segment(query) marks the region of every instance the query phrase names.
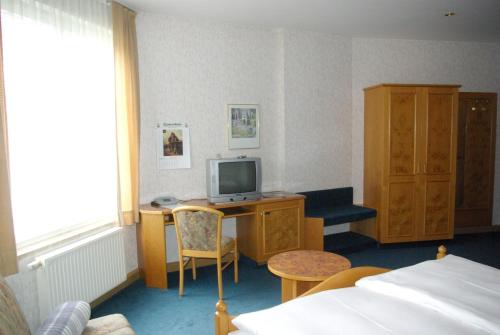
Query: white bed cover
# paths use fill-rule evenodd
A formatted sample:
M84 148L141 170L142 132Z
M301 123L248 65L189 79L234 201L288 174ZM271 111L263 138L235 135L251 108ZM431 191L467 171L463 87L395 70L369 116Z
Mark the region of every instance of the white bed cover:
M230 333L234 335L273 335L284 334L291 335L382 334L423 334L427 335L440 334L500 334L500 270L496 269L458 257L450 255L441 260L424 262L411 267L395 270L385 274L365 278L357 282L357 287L326 291L306 297L296 299L269 309L243 314L235 318L233 322L240 330Z
M419 264L375 276L363 278L356 283L358 287L423 306L447 315L451 318L457 319L494 334L500 334L500 270L453 255L449 255L440 260L427 261Z

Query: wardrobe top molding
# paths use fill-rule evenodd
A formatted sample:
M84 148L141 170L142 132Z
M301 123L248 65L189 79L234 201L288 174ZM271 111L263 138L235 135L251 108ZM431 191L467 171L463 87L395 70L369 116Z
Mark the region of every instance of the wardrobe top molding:
M380 87L434 87L453 88L460 88L461 86L462 85L452 84L409 84L389 83L382 83L376 85L370 86L366 88L364 88L365 91L368 90Z

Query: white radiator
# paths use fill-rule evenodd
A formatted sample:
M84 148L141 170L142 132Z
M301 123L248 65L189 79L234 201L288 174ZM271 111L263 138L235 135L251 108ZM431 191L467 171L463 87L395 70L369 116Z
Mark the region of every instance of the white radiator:
M38 257L34 263L37 268L37 279L40 313L41 321L58 305L66 301L82 300L90 302L96 299L126 280L124 246L122 228L117 227L108 230Z

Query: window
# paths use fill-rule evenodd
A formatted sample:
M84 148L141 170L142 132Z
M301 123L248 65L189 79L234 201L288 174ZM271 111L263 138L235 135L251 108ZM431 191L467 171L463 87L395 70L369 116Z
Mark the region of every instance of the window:
M117 179L113 44L110 7L105 1L89 0L56 1L42 0L2 0L2 18L5 86L9 143L11 192L15 234L18 248L44 238L80 227L93 226L117 221Z

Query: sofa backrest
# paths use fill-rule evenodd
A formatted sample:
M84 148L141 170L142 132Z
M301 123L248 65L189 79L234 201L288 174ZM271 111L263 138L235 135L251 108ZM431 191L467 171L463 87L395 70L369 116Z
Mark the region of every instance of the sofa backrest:
M30 335L30 330L17 301L12 291L3 277L0 274L0 334L5 335Z
M306 196L305 203L305 210L317 208L321 208L337 206L353 205L353 187L342 187L344 188L339 188L322 190L305 192L301 192L299 193Z

